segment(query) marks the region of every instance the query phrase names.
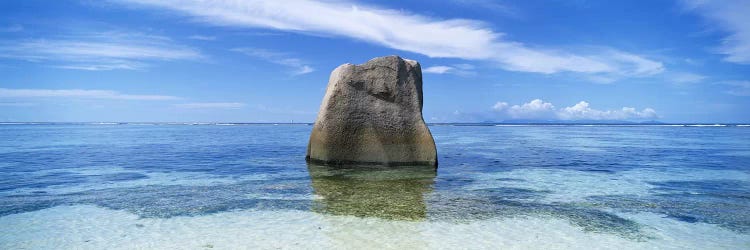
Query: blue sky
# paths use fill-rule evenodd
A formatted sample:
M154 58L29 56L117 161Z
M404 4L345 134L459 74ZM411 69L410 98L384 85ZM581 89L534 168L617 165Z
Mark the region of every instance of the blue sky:
M750 1L498 1L476 0L433 1L311 1L169 0L51 1L0 1L0 121L51 121L306 122L314 121L331 70L343 63L363 63L374 57L394 54L421 62L424 80L424 117L427 122L470 122L521 119L570 120L657 120L669 122L750 122L750 14Z

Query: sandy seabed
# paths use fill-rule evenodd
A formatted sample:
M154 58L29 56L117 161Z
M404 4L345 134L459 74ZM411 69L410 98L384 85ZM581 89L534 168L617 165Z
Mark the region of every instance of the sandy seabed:
M686 223L650 213L626 214L622 215L645 225L649 239L634 240L607 233L586 232L563 219L536 217L498 218L460 223L437 221L399 221L349 216L334 216L305 211L285 210L268 211L256 210L231 211L199 216L183 216L168 218L143 218L128 212L87 205L60 206L42 210L0 217L0 249L285 249L539 249L741 249L750 247L750 237L706 223Z

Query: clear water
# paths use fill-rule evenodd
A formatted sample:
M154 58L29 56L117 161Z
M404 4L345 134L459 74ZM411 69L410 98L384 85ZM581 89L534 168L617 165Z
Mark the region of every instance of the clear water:
M412 249L500 248L723 249L750 249L750 127L586 126L430 126L438 147L440 167L436 171L419 167L395 168L335 168L306 165L304 157L310 125L246 125L228 126L206 125L10 125L0 125L0 249L211 249L407 248Z

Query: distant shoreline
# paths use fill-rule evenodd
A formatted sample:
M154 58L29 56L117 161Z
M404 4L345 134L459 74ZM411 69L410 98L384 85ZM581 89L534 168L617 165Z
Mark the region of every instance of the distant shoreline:
M643 126L660 127L750 127L750 124L744 123L636 123L634 122L630 123L626 122L618 123L585 123L563 122L518 123L506 123L500 122L498 123L428 123L429 126L474 126L478 127L483 126L487 127L491 126L502 127L540 126L606 126L629 127L639 127ZM251 122L240 122L236 123L230 122L0 122L0 126L5 125L159 125L163 126L168 125L180 125L225 126L260 125L313 125L313 123L295 123Z

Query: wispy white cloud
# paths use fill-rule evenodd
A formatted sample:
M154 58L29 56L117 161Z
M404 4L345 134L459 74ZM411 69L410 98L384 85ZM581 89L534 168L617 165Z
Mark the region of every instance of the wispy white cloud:
M546 102L540 99L535 99L529 102L519 105L510 105L505 102L497 102L492 108L495 112L503 117L514 119L548 119L571 120L631 120L654 119L658 118L656 111L651 108L645 108L639 111L631 107L624 107L618 110L600 110L591 108L588 102L582 101L572 106L561 108L556 108L552 103Z
M750 64L750 14L750 3L746 0L728 0L718 1L696 0L683 0L684 5L688 10L696 12L713 22L719 29L728 33L716 50L718 53L726 55L724 60L728 62L743 64Z
M78 98L101 99L126 100L158 101L173 100L182 99L176 96L162 95L143 95L125 94L110 90L96 90L74 89L16 89L0 88L0 98L39 98L43 97L66 98Z
M310 73L314 71L314 69L301 59L292 57L287 53L273 51L264 49L254 48L235 48L231 50L237 52L276 64L293 68L292 75L298 75Z
M38 105L36 103L22 102L0 102L0 107L27 107L34 106Z
M216 37L214 36L209 36L197 35L193 35L188 37L189 39L198 40L208 41L212 41L216 40Z
M637 55L624 52L612 49L607 49L602 56L610 58L603 58L602 61L611 60L613 64L619 69L614 73L631 76L647 76L662 73L665 69L661 62L653 61Z
M728 94L738 96L750 96L750 81L728 81L724 82L720 83L724 85L731 87L725 92Z
M422 70L424 73L437 74L453 74L461 76L466 76L475 75L474 66L469 64L455 64L451 66L444 65L440 65L428 67Z
M423 70L423 72L427 73L440 74L444 74L449 72L449 71L453 70L453 67L441 65L439 66L434 66L428 67Z
M686 72L682 72L680 73L676 73L670 74L667 79L675 83L682 84L690 84L699 83L706 79L707 77L703 75L692 73Z
M560 72L571 72L606 75L610 78L637 77L661 73L664 69L662 63L634 54L609 48L596 50L587 49L580 53L555 49L531 47L520 42L505 39L504 34L493 30L480 21L463 19L438 19L402 11L348 1L321 1L292 0L286 1L262 0L234 1L230 0L203 1L195 0L182 1L172 0L117 0L126 3L156 7L177 11L193 17L198 21L217 25L268 29L352 38L395 49L417 53L433 57L454 58L489 61L507 70L549 74Z
M247 106L243 103L235 102L198 102L194 103L189 103L175 104L174 106L181 108L192 109L238 109Z
M599 74L601 75L589 75L585 77L588 80L595 83L605 84L609 84L614 82L618 80L620 78L611 76L603 75Z
M123 60L112 60L107 62L101 61L97 63L81 63L65 65L54 65L53 67L57 68L77 70L96 71L116 70L120 69L127 70L135 70L140 69L147 66L145 64L138 62Z
M519 10L511 6L495 0L451 0L450 2L466 7L477 9L479 9L501 14L504 16L514 18L522 18Z
M70 69L89 70L139 69L144 67L151 61L192 60L202 57L201 53L194 49L184 46L174 45L170 39L164 37L135 34L111 33L99 33L66 37L54 39L7 40L0 43L0 57L50 64L55 67Z

